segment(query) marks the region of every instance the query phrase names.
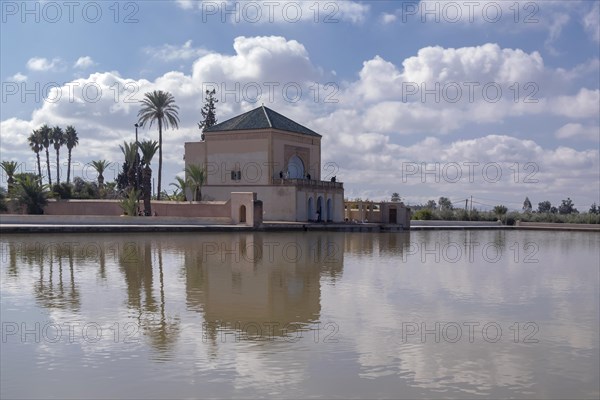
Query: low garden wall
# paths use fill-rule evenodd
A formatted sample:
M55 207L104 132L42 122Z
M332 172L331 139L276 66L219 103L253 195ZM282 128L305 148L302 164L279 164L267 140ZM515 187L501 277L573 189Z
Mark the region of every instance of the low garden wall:
M158 216L183 217L231 217L231 206L229 201L213 202L183 202L161 201L152 201L152 211ZM44 209L44 215L87 215L116 216L122 215L123 213L118 200L49 200L48 204ZM143 202L140 202L140 208L143 209Z
M262 222L262 202L256 200L256 193L248 192L236 192L231 194L231 199L226 201L181 202L165 201L152 201L152 209L153 217L123 216L123 211L118 200L59 200L50 199L44 209L44 216L24 215L13 201L9 202L9 214L3 214L0 221L5 224L31 223L74 224L96 224L100 223L117 224L155 223L178 224L194 223L199 224L231 224L253 226L259 226ZM143 209L143 202L140 202L140 209Z

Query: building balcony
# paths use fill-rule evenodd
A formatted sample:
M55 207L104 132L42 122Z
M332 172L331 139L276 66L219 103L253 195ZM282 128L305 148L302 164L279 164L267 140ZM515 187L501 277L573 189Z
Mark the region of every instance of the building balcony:
M273 183L277 184L293 186L307 187L316 189L320 188L327 189L343 189L343 183L341 182L322 181L318 180L298 179L286 179L276 178Z

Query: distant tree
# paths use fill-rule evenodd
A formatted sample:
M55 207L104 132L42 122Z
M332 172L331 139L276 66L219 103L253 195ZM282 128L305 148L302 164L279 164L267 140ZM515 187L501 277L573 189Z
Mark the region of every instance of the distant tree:
M201 108L202 121L198 123L199 129L203 132L207 129L215 125L217 122L215 104L219 101L215 97L216 91L214 88L212 91L208 90L205 91L206 96L204 105L202 109Z
M508 210L506 206L502 205L497 205L496 207L495 205L493 212L497 215L500 220L502 220L503 216L507 213Z
M399 202L401 201L401 197L400 197L399 193L395 192L391 195L391 202Z
M52 185L50 166L49 149L51 143L51 139L52 129L48 125L44 124L39 130L42 146L45 150L46 156L46 160L48 177L48 181L50 186Z
M81 199L95 199L100 198L100 191L96 182L88 182L84 180L80 177L74 177L72 187L73 187L72 194L72 198Z
M43 141L39 130L34 130L28 138L28 142L31 149L36 155L38 171L38 176L41 180L42 175L41 170L41 163L39 154L43 147Z
M574 208L574 204L572 200L569 198L565 199L567 200L563 200L562 199L561 204L558 208L558 210L559 214L563 214L563 215L567 214L578 213L578 211Z
M65 140L65 144L68 150L68 160L67 179L67 183L70 183L71 159L72 149L78 145L79 141L77 132L74 127L69 125L66 129L64 134Z
M425 208L432 210L435 210L437 208L437 204L436 204L435 200L428 200L428 201L425 206Z
M66 143L66 139L63 130L59 126L55 126L52 130L51 135L51 142L56 152L56 184L60 184L60 169L59 152L61 147Z
M547 213L551 212L551 208L552 208L550 201L543 201L539 203L538 204L538 212L541 213Z
M442 210L452 210L453 208L453 206L449 199L446 197L440 197L438 201L438 205L441 211Z
M531 202L528 197L526 197L523 204L523 208L522 208L524 212L529 213L532 211L532 206Z
M103 174L108 167L111 163L105 160L96 160L91 162L92 167L95 169L98 174L97 180L98 182L98 187L103 189L104 185L104 178Z
M558 212L558 211L557 207L553 206L552 206L549 211L549 212L553 214L557 214Z
M595 202L590 206L589 213L592 214L600 214L600 209Z

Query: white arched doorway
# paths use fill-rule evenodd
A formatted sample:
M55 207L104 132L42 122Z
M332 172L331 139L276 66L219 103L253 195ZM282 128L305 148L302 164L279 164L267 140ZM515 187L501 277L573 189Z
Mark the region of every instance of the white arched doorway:
M310 221L314 220L315 218L315 214L314 201L312 197L309 197L308 199L307 214L307 220Z
M287 169L287 177L291 179L303 179L305 175L305 171L304 164L301 158L295 155L289 159Z

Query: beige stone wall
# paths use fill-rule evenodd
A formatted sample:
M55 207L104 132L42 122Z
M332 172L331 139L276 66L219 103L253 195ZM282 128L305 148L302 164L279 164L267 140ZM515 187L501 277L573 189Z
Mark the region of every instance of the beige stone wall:
M291 186L241 186L238 190L246 192L255 192L257 195L257 199L263 201L263 220L280 221L296 221L296 212L295 187ZM212 199L222 199L230 196L231 192L234 188L230 186L204 186L202 194Z
M205 142L191 142L185 143L185 165L196 164L203 165L207 173L207 185L230 185L239 186L251 184L256 185L265 185L270 183L269 153L270 133L266 131L236 131L231 133L225 132L205 133ZM231 171L240 171L241 179L232 179Z
M231 192L231 216L233 224L240 224L249 226L253 226L255 224L254 203L257 197L256 193L248 192Z
M410 209L406 207L401 203L380 202L364 203L349 202L344 204L345 211L344 213L346 218L351 221L388 224L393 222L390 221L390 209L396 209L396 223L406 228L410 227ZM373 207L377 205L377 209Z
M158 216L173 217L231 217L231 208L229 201L211 202L184 202L152 201L152 209ZM61 201L50 200L48 204L44 209L44 215L91 215L118 216L123 213L118 200L59 200ZM140 207L143 208L143 202L140 202Z

